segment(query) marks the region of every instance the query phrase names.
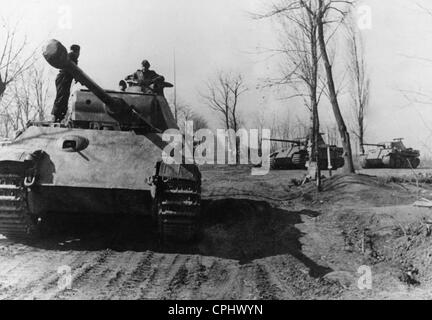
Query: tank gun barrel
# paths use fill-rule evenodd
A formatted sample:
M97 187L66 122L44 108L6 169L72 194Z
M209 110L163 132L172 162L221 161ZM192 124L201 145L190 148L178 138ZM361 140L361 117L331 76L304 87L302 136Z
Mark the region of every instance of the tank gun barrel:
M385 148L385 145L383 144L377 144L363 143L362 146L367 146L380 147Z
M116 98L111 96L95 82L80 68L69 58L67 50L59 41L53 39L48 42L43 49L43 55L47 62L53 67L57 69L62 69L66 70L73 76L75 80L79 82L86 87L105 104L108 114L121 123L126 123L130 122L134 114L144 122L148 126L158 131L160 131L155 128L136 111L121 98Z
M294 140L278 139L264 139L267 140L274 142L281 142L290 143L294 144L301 145L305 144L305 142L303 142L300 140Z
M73 62L69 59L68 54L66 49L59 41L55 40L50 40L44 48L43 51L43 55L47 62L52 66L57 69L64 69L68 71L76 80L86 87L91 91L103 102L107 105L111 105L115 104L115 100L108 94L96 83L81 69Z

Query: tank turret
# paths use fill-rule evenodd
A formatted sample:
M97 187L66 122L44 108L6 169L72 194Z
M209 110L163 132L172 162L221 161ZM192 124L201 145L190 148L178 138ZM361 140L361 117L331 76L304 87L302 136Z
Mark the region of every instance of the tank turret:
M50 40L43 50L43 56L50 65L57 69L63 69L68 71L74 78L77 81L87 88L104 104L105 112L115 120L119 122L120 126L128 128L146 127L151 129L155 132L161 132L169 128L176 128L177 126L169 109L168 104L163 96L157 97L153 95L155 99L146 99L143 94L142 103L131 104L121 97L109 93L102 88L94 81L80 68L75 63L69 59L66 48L57 40ZM148 111L151 107L152 117L146 117L150 113ZM156 103L159 106L155 107Z

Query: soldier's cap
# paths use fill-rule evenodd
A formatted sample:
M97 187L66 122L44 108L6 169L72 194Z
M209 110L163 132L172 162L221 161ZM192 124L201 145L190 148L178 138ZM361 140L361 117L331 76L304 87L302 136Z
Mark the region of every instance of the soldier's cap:
M143 67L147 67L145 66L150 67L150 64L148 60L143 60L141 64L142 64Z
M75 51L79 51L80 50L80 46L75 44L73 44L70 48L70 50Z

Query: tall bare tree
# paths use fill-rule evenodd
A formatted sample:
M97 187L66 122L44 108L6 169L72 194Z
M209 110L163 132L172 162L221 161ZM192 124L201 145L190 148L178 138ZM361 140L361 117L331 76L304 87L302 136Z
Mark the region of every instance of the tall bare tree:
M25 51L28 47L26 36L20 36L18 30L18 23L12 24L4 19L2 18L0 22L0 44L1 42L0 51L0 101L7 87L33 64L34 51L29 53Z
M240 127L239 104L240 97L248 90L244 83L241 74L235 74L224 72L219 72L215 80L210 80L207 84L206 90L200 93L200 94L203 99L205 104L212 110L218 113L226 129L232 129L237 132Z
M302 97L305 105L308 109L310 113L310 131L309 135L311 144L311 161L319 163L318 143L319 139L320 127L318 108L323 89L321 85L320 77L319 62L320 58L318 44L318 24L316 5L313 0L303 1L298 1L282 0L277 3L273 3L270 12L260 17L275 17L278 22L282 25L281 49L279 50L285 58L281 69L284 77L277 84L287 84L294 89L295 94L289 97ZM319 166L315 166L318 168L316 175L318 187L320 187L320 177ZM305 10L306 6L310 7L312 10Z
M19 130L25 128L28 121L44 121L48 105L49 93L49 86L50 80L48 75L45 71L43 67L39 67L32 65L31 67L19 75L11 85L10 91L7 96L2 102L0 108L2 130L5 137L9 136L13 130Z
M363 41L358 29L352 17L346 23L348 34L348 44L349 52L348 67L350 78L350 94L354 119L355 123L353 131L358 140L360 150L363 155L365 151L363 145L366 126L365 123L365 118L369 102L370 90L370 79L367 72L367 66L365 58L364 47Z
M51 77L43 66L41 67L32 66L29 70L29 76L34 98L35 110L37 116L37 120L41 121L45 121L48 109L48 100L50 97L50 85L49 85L52 81Z
M234 74L230 72L224 72L222 71L218 73L216 78L208 81L206 90L200 93L204 102L210 109L219 114L221 120L227 130L233 129L237 133L241 126L241 120L239 110L239 104L240 98L248 89L245 84L241 74ZM234 142L230 140L230 144L235 144L236 158L236 163L239 164L240 158L240 142L237 137Z
M403 88L398 90L410 104L415 104L431 106L432 102L432 95L431 91L422 91L424 90L410 88L410 89ZM432 64L432 57L425 55L422 56L404 55L406 58L419 61L423 63ZM432 18L432 7L429 7L416 1L415 0L417 8L420 8L423 13L426 14ZM432 131L428 126L427 126L429 131ZM418 83L416 87L419 87Z
M185 124L188 120L193 122L194 130L196 131L201 129L205 129L209 127L207 120L201 115L195 112L189 105L182 103L177 102L177 122L180 129L183 133L185 130Z
M325 27L333 23L337 22L341 23L345 18L351 8L347 8L352 4L352 1L332 0L314 0L318 2L317 13L318 37L320 49L326 75L329 96L342 142L344 150L344 158L345 162L344 171L346 173L355 173L351 145L350 136L340 109L337 92L334 80L332 65L329 57L327 45L328 37L326 36ZM306 1L301 1L305 9L309 11L313 10L313 8L304 3Z

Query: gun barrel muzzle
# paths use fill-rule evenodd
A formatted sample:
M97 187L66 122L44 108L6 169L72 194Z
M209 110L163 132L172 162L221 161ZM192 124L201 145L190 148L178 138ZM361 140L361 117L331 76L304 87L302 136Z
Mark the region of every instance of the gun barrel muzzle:
M52 66L57 69L65 69L69 61L67 49L58 41L54 39L51 39L43 48L43 55L47 62Z

